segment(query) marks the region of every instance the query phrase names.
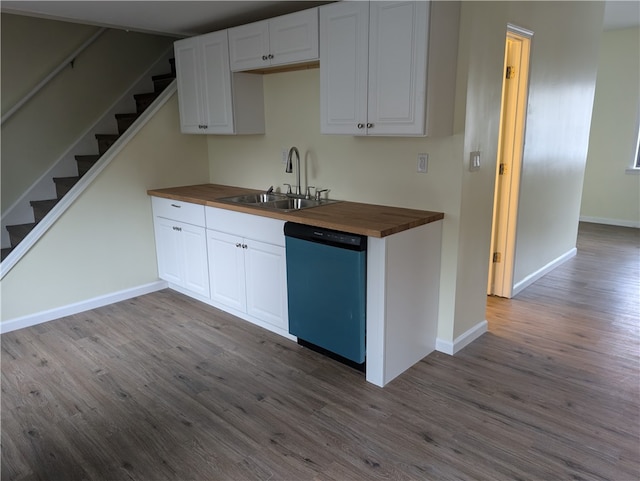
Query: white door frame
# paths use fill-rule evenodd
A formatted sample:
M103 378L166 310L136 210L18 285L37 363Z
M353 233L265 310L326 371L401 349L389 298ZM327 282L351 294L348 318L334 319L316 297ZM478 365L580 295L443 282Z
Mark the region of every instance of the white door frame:
M501 114L495 187L488 286L487 290L488 294L508 298L512 298L516 242L516 233L521 165L524 147L526 116L528 93L529 63L532 32L522 28L508 24L505 44L504 81L503 79Z

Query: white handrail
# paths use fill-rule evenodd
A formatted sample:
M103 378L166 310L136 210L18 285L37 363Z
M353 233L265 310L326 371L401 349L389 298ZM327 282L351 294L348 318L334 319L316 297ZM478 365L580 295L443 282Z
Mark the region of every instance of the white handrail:
M34 96L50 81L59 73L76 59L80 53L81 53L108 29L106 28L101 28L88 39L79 47L61 62L62 63L50 73L17 103L3 115L0 121L0 125L4 124L7 120Z

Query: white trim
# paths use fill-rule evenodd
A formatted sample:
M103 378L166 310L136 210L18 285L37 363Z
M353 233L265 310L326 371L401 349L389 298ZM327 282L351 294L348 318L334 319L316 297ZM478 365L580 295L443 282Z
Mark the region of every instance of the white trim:
M508 23L507 26L507 31L522 36L532 39L534 35L534 32L523 27L515 25L515 24Z
M488 331L488 324L487 320L483 320L452 341L445 341L439 338L436 341L436 351L451 355L455 355L455 354Z
M587 216L580 216L580 222L584 222L617 226L625 227L640 228L640 220L636 221L627 220L619 219L603 218Z
M576 255L577 249L574 247L567 252L528 276L526 278L514 285L512 293L512 297L516 295L527 287L529 286L557 267L564 263Z
M151 283L107 294L90 299L29 315L5 321L0 324L0 335L5 333L39 324L64 317L76 314L107 305L154 292L166 288L168 285L166 281L159 280Z
M0 264L0 280L14 267L21 258L38 240L64 213L82 193L99 175L137 133L175 93L178 88L175 79L160 95L154 102L125 132L98 161L95 166L76 183L71 189L55 206L29 233L9 254Z

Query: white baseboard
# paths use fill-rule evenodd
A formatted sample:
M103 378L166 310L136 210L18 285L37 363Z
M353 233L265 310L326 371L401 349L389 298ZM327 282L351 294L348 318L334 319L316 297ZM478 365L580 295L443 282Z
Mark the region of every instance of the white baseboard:
M560 256L538 270L531 274L521 281L515 284L512 291L512 297L513 297L526 288L554 269L575 256L577 252L577 248L574 247L564 254Z
M28 327L82 312L150 293L166 288L168 285L166 281L156 281L151 283L97 297L76 303L25 316L5 321L0 324L0 334L2 334L23 328Z
M480 322L455 339L452 342L443 340L438 338L436 341L436 350L443 353L453 355L488 331L488 323L486 319L485 321Z
M582 222L610 225L617 226L625 227L640 228L640 221L634 221L618 219L603 218L587 216L580 216L579 220Z

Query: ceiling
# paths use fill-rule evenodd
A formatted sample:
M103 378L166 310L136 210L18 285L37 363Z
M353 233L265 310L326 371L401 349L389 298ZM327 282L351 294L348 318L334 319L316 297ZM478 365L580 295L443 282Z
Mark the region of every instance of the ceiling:
M52 19L153 33L159 33L179 37L192 36L300 10L329 2L330 1L270 1L266 0L246 1L174 1L168 0L106 1L13 1L2 0L0 6L1 12L34 16ZM640 25L640 3L636 0L606 1L604 29L628 28Z
M0 7L2 12L116 28L181 37L193 36L301 10L332 2L326 1L270 1L266 0L246 1L162 1L150 0L126 1L10 1L1 0Z

